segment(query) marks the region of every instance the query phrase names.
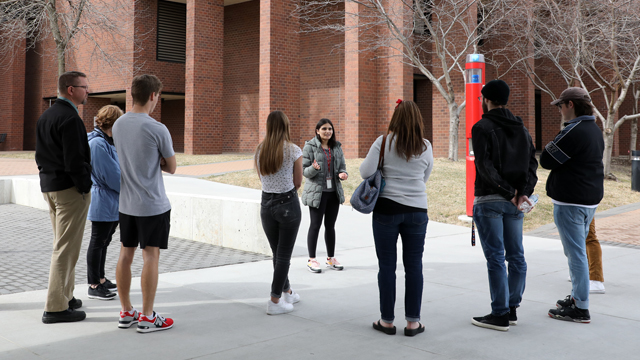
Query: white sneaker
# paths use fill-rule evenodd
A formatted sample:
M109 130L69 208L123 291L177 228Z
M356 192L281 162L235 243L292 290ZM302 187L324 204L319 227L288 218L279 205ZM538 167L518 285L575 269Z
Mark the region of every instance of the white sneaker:
M300 297L298 293L297 293L291 289L291 294L287 293L289 292L284 292L283 294L284 296L283 297L285 301L291 304L297 303L300 301Z
M605 287L603 282L598 281L590 280L590 291L588 291L592 294L604 294L605 292Z
M329 268L336 270L343 270L344 268L344 266L340 264L336 258L334 257L332 258L327 258L326 263L326 267Z
M292 304L287 302L282 299L277 303L275 303L270 300L268 300L267 309L267 314L270 315L275 315L288 313L293 311L294 308Z
M315 258L313 259L309 259L307 265L308 270L313 273L321 273L322 271L318 262Z

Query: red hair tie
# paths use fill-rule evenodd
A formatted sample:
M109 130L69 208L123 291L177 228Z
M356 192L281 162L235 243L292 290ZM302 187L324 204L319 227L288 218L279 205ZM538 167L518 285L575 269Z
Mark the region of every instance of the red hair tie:
M395 102L397 103L396 108L397 110L397 107L404 101L401 99L399 99Z

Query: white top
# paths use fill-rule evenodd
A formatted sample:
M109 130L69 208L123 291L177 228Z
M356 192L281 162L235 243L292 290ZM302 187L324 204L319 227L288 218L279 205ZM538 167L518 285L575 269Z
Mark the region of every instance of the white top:
M552 199L552 203L557 205L566 206L574 206L588 208L597 208L599 204L591 205L576 204L563 202Z
M426 189L426 183L431 173L433 166L433 156L432 147L429 141L425 139L424 140L427 149L420 154L411 158L408 162L403 155L397 153L395 147L395 138L392 139L393 133L389 133L385 146L385 155L382 173L386 184L380 196L404 205L424 209L428 208ZM382 140L383 136L379 136L372 145L365 159L360 167L360 173L363 178L367 178L375 173L377 168Z
M280 169L276 173L264 176L259 174L262 185L262 191L269 193L285 193L290 191L295 188L293 181L293 170L295 161L302 157L302 151L298 146L292 143L285 142L283 149L283 163ZM255 156L259 167L259 150Z
M119 202L119 211L124 214L142 217L160 215L171 209L171 205L166 195L160 164L161 158L168 158L175 155L171 136L166 126L152 118L148 114L127 112L116 121L113 126L113 138L118 155L121 171L121 188Z

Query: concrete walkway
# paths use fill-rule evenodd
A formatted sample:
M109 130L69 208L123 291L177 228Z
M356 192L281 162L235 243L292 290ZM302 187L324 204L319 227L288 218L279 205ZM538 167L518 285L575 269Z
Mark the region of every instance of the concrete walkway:
M194 177L204 177L214 175L218 175L230 172L249 170L253 168L253 160L239 160L237 161L232 161L216 163L197 165L179 166L176 171L176 175ZM0 158L0 176L31 175L38 175L38 169L34 159L26 159Z
M640 307L636 306L640 293L640 249L603 245L607 294L591 296L592 323L587 325L553 320L547 316L548 309L570 292L567 263L559 240L528 236L524 237L528 266L527 287L518 315L518 324L505 333L476 327L470 324L471 317L485 315L491 310L485 262L480 246L471 247L469 228L430 222L425 247L422 319L427 331L413 338L402 336L404 287L401 257L398 266L396 317L399 335L388 336L371 329L371 323L379 318L376 259L371 230L371 217L342 206L337 225L337 256L346 267L342 272L330 271L315 275L306 270L306 232L308 228L308 210L303 207L303 218L290 271L291 285L303 298L291 314L270 317L265 314L272 272L271 260L161 274L155 306L159 313L175 319L175 328L158 333L140 335L133 329L117 329L118 301L87 300L85 287L76 287L76 296L83 300L88 319L80 323L45 325L40 321L46 293L42 290L0 296L0 359L110 359L114 358L177 359L368 359L372 358L419 359L635 359L640 352ZM168 186L189 192L203 188L216 191L202 180L182 178L180 184L170 184L177 177L165 177ZM139 279L133 279L132 299L137 308L141 306ZM259 191L238 188L238 195L258 197ZM325 256L324 245L319 244L318 257ZM220 189L230 196L226 185Z

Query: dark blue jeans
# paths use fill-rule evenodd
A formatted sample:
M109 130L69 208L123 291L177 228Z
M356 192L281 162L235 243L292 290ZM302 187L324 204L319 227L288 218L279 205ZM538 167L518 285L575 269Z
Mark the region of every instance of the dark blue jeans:
M476 204L473 208L473 218L476 223L481 243L487 263L491 300L492 315L498 316L509 313L509 307L519 307L525 287L527 266L524 256L523 241L523 219L524 215L512 202L502 201ZM505 264L505 259L508 263L508 274Z
M389 215L374 212L372 224L377 257L379 266L378 279L381 319L388 323L392 323L395 317L394 312L396 297L397 235L401 236L403 247L403 261L405 272L405 317L407 321L420 321L420 316L423 286L422 262L428 217L427 212L417 212Z
M280 298L283 291L288 291L290 287L288 276L291 258L301 220L301 211L300 204L297 193L295 189L285 193L262 193L261 212L260 211L262 225L273 253L273 261L274 271L271 289L271 297Z

